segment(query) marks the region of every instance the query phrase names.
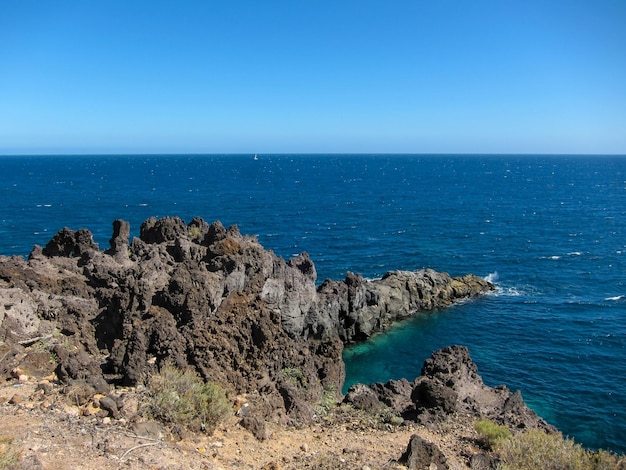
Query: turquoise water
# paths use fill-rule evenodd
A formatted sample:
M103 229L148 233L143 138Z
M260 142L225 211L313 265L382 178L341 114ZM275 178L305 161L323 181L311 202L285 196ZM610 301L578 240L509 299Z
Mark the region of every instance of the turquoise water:
M487 384L520 389L526 401L550 422L585 445L626 452L626 375L623 369L626 357L626 157L466 156L260 155L257 161L250 156L230 156L0 157L0 253L26 255L35 243L44 245L62 226L90 228L101 247L108 247L113 218L130 220L132 233L138 234L140 222L151 216L177 215L188 221L195 216L239 225L242 233L256 234L263 245L285 258L306 250L315 262L319 278L342 279L349 270L374 278L391 269L416 269L428 267L458 275L470 272L493 279L499 288L495 294L399 324L383 335L346 350L347 385L359 381L366 383L419 375L423 361L434 349L455 343L467 345Z

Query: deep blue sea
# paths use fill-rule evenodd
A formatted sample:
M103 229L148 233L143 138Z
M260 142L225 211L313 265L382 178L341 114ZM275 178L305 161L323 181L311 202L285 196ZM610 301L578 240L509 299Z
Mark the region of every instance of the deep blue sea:
M187 222L196 216L238 225L243 234L256 234L265 247L286 258L306 250L315 262L320 284L325 278L342 279L349 270L374 279L393 269L433 268L455 275L472 273L492 279L499 288L494 294L398 324L387 332L346 350L347 384L419 376L423 361L437 348L453 344L466 344L486 383L520 389L528 404L550 422L585 446L626 452L626 157L334 155L296 155L188 156L0 157L0 254L28 255L34 244L44 245L61 227L89 228L102 248L107 248L114 218L127 219L135 236L142 221L151 216L178 215Z

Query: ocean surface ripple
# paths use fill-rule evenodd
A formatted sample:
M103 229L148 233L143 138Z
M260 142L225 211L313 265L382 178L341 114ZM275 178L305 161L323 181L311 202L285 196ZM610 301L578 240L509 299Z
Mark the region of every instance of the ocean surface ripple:
M137 156L0 157L0 198L0 254L28 255L34 244L44 245L62 226L90 228L101 248L107 248L114 218L128 219L135 237L142 221L151 216L177 215L187 221L196 216L238 225L243 233L256 234L264 246L287 258L306 250L316 263L320 283L325 278L342 279L349 270L374 279L389 270L431 268L459 275L471 272L488 278L498 286L496 293L431 314L419 315L345 351L347 386L356 382L369 383L419 375L423 362L435 349L452 344L466 344L487 383L521 390L528 404L556 427L586 446L626 452L626 316L626 158L610 157L363 155L260 155L257 161L250 155Z

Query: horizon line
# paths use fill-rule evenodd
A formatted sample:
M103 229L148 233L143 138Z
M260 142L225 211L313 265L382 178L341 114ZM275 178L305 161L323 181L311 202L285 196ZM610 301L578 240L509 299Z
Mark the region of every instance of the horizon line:
M121 152L87 152L83 153L73 152L66 153L14 153L0 154L0 158L7 157L34 157L38 156L45 157L82 157L147 156L231 156L235 157L246 156L342 156L464 156L500 156L504 157L541 156L569 156L573 157L588 156L626 157L626 153L585 153L541 152L524 153L514 152L470 152L466 153L458 152L263 152L259 153L251 152L142 152L135 153Z

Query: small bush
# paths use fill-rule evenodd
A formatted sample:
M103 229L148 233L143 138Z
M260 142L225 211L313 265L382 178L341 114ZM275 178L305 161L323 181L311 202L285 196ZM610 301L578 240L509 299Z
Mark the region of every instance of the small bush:
M595 470L611 469L616 470L626 470L626 459L623 455L619 456L609 451L600 450L598 451L586 451L586 458L587 468Z
M7 469L14 468L18 463L22 453L21 449L17 449L13 439L4 437L0 439L0 469Z
M190 239L192 240L199 239L202 233L201 232L201 227L197 225L193 225L188 227L188 234Z
M487 419L483 419L475 423L475 429L488 446L493 447L500 441L511 437L511 433L507 427L503 425L499 425L492 421Z
M337 387L333 385L323 388L322 394L317 407L319 415L326 415L329 411L337 406Z
M193 431L205 431L211 434L220 422L233 410L222 388L216 384L203 382L197 374L189 369L183 370L167 365L162 368L160 373L152 377L148 391L148 400L144 411L144 415L170 425L182 426Z
M606 451L594 452L586 450L579 444L570 439L565 439L559 434L547 434L539 430L530 430L505 440L500 440L496 446L502 462L501 470L534 470L538 469L551 470L621 470L626 468L626 463L624 459Z
M281 377L286 380L294 384L294 385L305 386L307 385L307 380L302 370L298 368L283 368L281 371Z

